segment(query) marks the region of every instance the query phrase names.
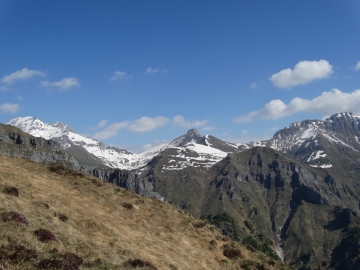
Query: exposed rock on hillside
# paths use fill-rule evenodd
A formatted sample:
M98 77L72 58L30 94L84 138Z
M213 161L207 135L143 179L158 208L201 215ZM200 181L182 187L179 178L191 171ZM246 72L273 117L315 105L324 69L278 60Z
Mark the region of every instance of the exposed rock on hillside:
M13 157L19 157L26 158L33 161L46 164L58 162L63 164L68 167L79 171L80 167L77 161L72 156L62 149L62 148L57 142L50 140L46 140L42 138L38 137L34 137L22 131L17 128L11 126L0 124L0 154Z
M0 268L9 269L80 269L139 269L200 269L270 269L288 269L290 268L244 245L230 241L225 237L211 224L194 218L180 209L158 200L143 197L86 174L72 171L58 165L49 167L23 159L0 156L0 190L11 185L19 191L18 197L0 192ZM26 218L26 223L19 223L20 219L14 217Z
M297 267L301 265L315 267L321 266L323 260L331 261L331 251L339 245L345 232L329 229L328 224L338 224L339 220L333 217L334 209L349 208L358 213L359 191L358 184L341 180L324 169L307 166L300 162L282 153L266 147L255 147L239 153L231 154L207 170L188 168L176 172L162 170L163 165L169 158L166 151L151 163L151 168L142 175L153 183L154 189L168 200L184 209L197 217L212 217L222 213L227 213L237 221L239 230L232 229L226 224L224 233L232 234L236 232L240 240L253 245L262 249L270 245L265 243L273 243L272 248L284 261ZM358 218L354 218L344 227L360 225ZM311 251L310 258L306 256Z

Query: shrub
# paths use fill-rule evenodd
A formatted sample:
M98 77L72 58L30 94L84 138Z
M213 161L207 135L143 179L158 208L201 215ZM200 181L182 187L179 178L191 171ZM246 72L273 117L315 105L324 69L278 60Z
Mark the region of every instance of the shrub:
M249 245L247 246L249 247L253 247L253 248L262 252L277 260L280 259L278 256L271 247L272 240L271 242L271 240L264 237L265 242L263 243L259 243L255 238L250 235L249 236L243 239L243 244Z
M198 222L194 224L193 223L193 227L198 228L202 228L206 227L207 223L206 225L206 222Z
M51 241L57 241L57 239L53 233L48 230L44 229L39 229L34 232L34 233L38 240L42 242Z
M129 209L129 210L133 208L133 205L130 203L124 202L122 205L124 208Z
M240 241L241 237L240 236L241 232L239 227L238 224L233 217L226 213L221 213L223 214L218 214L214 216L210 214L206 218L209 222L213 224L217 227L221 229L223 234L228 236L232 239L236 241Z
M132 259L134 260L129 260L125 263L129 266L133 268L145 268L151 270L156 270L158 269L149 262L145 261L144 261L140 259Z
M79 256L75 254L71 253L67 252L69 253L59 254L55 254L53 258L43 259L38 265L38 267L44 269L55 269L74 270L78 270L80 266L83 262L83 259Z
M68 220L68 217L66 215L62 214L61 213L58 217L60 220L64 222Z
M49 166L49 170L52 172L54 172L58 174L62 175L66 174L67 168L66 169L63 165L59 164L52 164Z
M24 225L28 225L28 222L26 218L22 215L16 212L10 211L12 212L7 212L2 214L2 219L4 222L13 221Z
M73 176L84 177L84 175L83 173L74 171L68 168L61 164L58 164L54 163L49 166L49 170L52 172L54 172L61 175L69 175Z
M225 256L231 259L239 258L241 255L241 251L237 249L228 248L223 251L224 256Z
M68 216L64 215L66 214L56 213L55 211L54 216L60 218L58 219L64 222L68 220Z
M251 222L247 220L245 220L244 223L247 228L252 232L254 231L254 228Z
M216 239L215 241L214 239L210 241L210 248L211 250L215 250L217 248L217 244Z
M3 189L3 193L17 197L19 196L19 192L17 188L13 187L6 187Z
M8 246L2 246L0 249L0 261L6 261L14 263L18 263L22 261L28 261L37 257L38 256L36 250L28 249L27 250L24 246L20 245L9 244Z

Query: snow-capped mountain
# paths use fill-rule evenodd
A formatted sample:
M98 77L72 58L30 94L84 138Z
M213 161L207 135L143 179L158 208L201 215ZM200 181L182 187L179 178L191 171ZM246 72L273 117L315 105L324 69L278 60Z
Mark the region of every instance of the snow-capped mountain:
M85 137L75 132L75 130L65 124L58 122L50 125L43 122L37 118L33 117L20 117L12 120L7 123L8 124L19 128L25 132L37 137L41 137L49 140L50 139L57 141L64 149L68 149L74 146L79 146L85 149L88 153L92 154L95 158L100 159L105 166L124 169L132 169L134 164L138 163L138 156L127 150L105 145L97 140Z
M345 154L351 163L351 154L360 154L360 116L348 112L346 113L337 113L324 120L307 120L300 122L291 124L290 126L276 132L272 139L266 145L276 150L289 154L314 167L331 168L336 160L340 159L339 155ZM352 162L356 162L354 159Z
M360 155L360 116L350 113L338 113L324 120L307 120L293 124L275 133L272 139L251 144L234 144L223 141L210 135L201 136L196 129L192 129L170 142L156 146L140 154L136 154L124 149L108 146L94 139L85 137L75 132L75 130L64 123L59 122L49 125L34 117L24 117L11 120L7 124L17 127L34 136L57 141L81 163L91 166L104 166L132 170L138 170L142 168L157 155L166 154L167 158L163 165L163 170L177 170L188 167L200 167L209 168L214 164L226 157L228 153L233 153L246 150L253 147L270 147L276 150L290 155L313 167L330 168L339 160L339 155L348 154L342 160L347 159L351 162L357 163L356 157L352 157L350 153ZM89 156L84 158L85 152Z
M64 123L58 122L50 125L43 122L37 118L33 117L19 117L8 122L7 124L17 127L26 132L34 136L54 140L61 144L63 148L69 150L79 161L84 160L83 156L79 157L79 148L74 149L74 147L81 147L91 154L93 159L100 160L103 165L114 168L133 170L141 168L147 164L152 158L158 155L167 149L173 149L173 153L168 165L164 166L164 170L176 170L191 166L197 167L200 166L208 168L225 157L229 153L237 152L239 148L237 145L225 142L209 135L201 136L196 129L191 129L185 134L168 143L161 144L142 153L138 154L133 153L125 149L120 149L112 146L108 146L94 139L85 137L75 132L75 130Z

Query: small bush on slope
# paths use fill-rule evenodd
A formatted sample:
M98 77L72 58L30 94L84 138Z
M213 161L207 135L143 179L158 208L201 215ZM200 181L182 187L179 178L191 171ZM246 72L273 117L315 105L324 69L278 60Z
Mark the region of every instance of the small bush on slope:
M52 258L44 259L38 264L38 267L44 269L53 269L74 270L78 270L80 265L83 263L83 258L75 254L67 252L68 253L60 254L55 254Z
M34 234L38 240L42 242L51 241L57 241L57 239L54 234L50 231L45 229L39 229L35 231L34 230Z
M6 187L3 189L3 193L9 195L11 195L17 197L19 196L19 190L15 187Z
M22 225L27 225L29 224L26 218L22 215L16 212L12 211L8 212L6 212L1 215L3 221L6 222L13 221L17 223L24 224Z

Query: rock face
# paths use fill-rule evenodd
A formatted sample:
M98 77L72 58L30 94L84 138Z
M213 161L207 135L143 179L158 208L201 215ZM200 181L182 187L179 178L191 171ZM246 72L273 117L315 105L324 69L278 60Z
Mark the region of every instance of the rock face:
M65 151L62 148L57 142L50 140L46 140L42 138L32 136L14 127L6 125L0 124L0 154L13 157L19 157L26 158L33 161L46 164L58 162L72 169L77 170L81 169L78 162L69 154Z
M305 163L315 167L330 168L339 165L344 165L338 162L339 157L347 159L347 162L356 163L360 155L360 116L349 113L338 113L323 121L317 120L308 120L298 123L294 123L287 127L275 133L274 137L269 141L268 146L274 149L288 154Z
M119 186L133 191L138 194L148 197L156 197L157 199L164 200L158 193L153 191L153 186L150 182L145 179L140 177L136 174L132 172L127 170L113 169L94 169L88 173L102 180L110 182L117 186Z
M153 191L153 187L151 183L142 178L139 178L138 175L130 171L124 170L105 168L96 168L89 166L80 166L77 160L73 156L63 149L61 145L55 141L51 140L46 140L39 137L34 137L12 126L0 124L0 154L12 157L19 157L26 158L35 162L46 164L57 163L61 164L71 169L79 171L80 170L86 172L99 178L102 180L110 182L116 185L133 191L144 196L151 197L162 198L158 193ZM81 151L81 149L76 149L73 151ZM85 163L83 159L81 163Z
M231 154L213 166L208 170L190 167L177 171L167 171L162 169L172 152L165 151L150 163L147 171L142 174L166 200L181 207L195 216L204 218L225 213L233 217L239 223L237 235L245 242L251 237L260 243L266 239L271 239L279 257L283 258L286 263L299 267L302 265L314 267L322 266L322 261L331 262L332 250L340 244L346 230L360 225L358 217L353 215L351 221L345 223L334 213L339 209L343 211L351 211L358 215L359 192L358 181L352 182L340 179L326 170L305 165L301 162L282 153L267 147L255 147L242 152ZM223 231L231 235L233 231Z

